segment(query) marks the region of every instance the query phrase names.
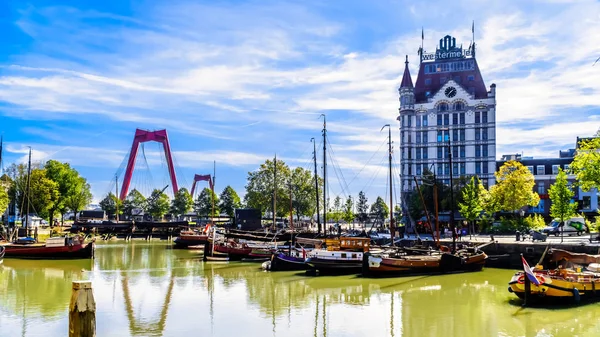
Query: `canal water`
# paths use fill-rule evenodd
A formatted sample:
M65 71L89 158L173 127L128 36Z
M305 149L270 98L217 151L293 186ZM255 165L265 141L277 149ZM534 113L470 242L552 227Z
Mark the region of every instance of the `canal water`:
M520 336L600 336L600 304L557 309L523 308L506 289L513 270L487 269L480 273L383 279L365 279L355 276L306 277L300 272L262 272L259 264L233 262L225 263L204 263L196 251L172 250L167 243L134 242L99 244L94 261L34 261L7 259L0 266L0 336L68 336L68 310L72 280L92 280L97 307L97 336L233 336L253 337L282 336Z

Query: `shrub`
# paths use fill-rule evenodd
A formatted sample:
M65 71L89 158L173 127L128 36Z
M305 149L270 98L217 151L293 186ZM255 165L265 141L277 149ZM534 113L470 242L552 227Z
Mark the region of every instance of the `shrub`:
M545 221L542 215L540 214L533 214L535 215L531 215L524 219L524 222L527 229L532 230L538 230L542 229L547 226L546 225Z

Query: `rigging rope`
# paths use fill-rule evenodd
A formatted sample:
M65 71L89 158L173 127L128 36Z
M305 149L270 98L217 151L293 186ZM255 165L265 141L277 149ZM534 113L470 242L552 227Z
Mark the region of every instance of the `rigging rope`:
M329 146L330 150L330 156L329 156L336 176L340 185L341 190L341 194L342 194L343 194L346 200L349 195L350 195L348 186L346 183L345 179L337 161L333 148L331 141ZM337 198L340 194L340 193L337 193L336 196ZM329 138L327 135L327 140L329 140ZM340 178L341 175L341 180Z
M374 172L368 183L361 189L365 194L367 193L372 185L372 184L376 177L378 177L379 173L384 166L384 162L387 160L388 154L386 153L382 155L382 158L377 166L377 168Z

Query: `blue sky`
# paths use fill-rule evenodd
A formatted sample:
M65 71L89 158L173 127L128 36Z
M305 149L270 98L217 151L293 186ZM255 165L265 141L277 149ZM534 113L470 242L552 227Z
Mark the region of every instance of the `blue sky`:
M247 173L275 154L292 166L311 168L312 136L320 140L321 113L326 114L334 162L329 172L330 194L343 196L365 190L370 199L386 193L386 133L378 130L390 122L397 142L397 91L404 65L404 55L408 54L414 81L422 26L425 30L425 50L433 50L440 37L450 33L465 46L471 42L471 23L474 18L478 60L486 85L497 83L497 154L521 152L535 156L556 156L560 149L573 147L576 136L591 136L600 126L600 64L591 66L600 54L600 4L596 1L426 1L181 1L104 1L6 1L0 4L0 29L3 33L0 48L0 130L5 140L4 165L25 160L28 145L34 148L34 160L56 159L70 162L90 181L96 201L114 188L113 179L130 148L135 129L167 129L175 158L180 186L190 187L194 173L211 173L214 159L217 163L217 191L230 184L243 194ZM140 158L132 186L145 191L168 184L168 176L157 143L144 145L148 168ZM337 166L345 183L338 182L333 166Z

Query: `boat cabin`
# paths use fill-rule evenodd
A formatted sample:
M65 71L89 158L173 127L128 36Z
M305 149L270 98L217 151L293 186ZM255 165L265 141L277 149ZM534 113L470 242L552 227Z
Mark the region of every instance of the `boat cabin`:
M326 239L325 242L328 251L337 251L342 250L369 252L370 243L371 239L362 237L341 237L338 239Z
M82 241L80 237L76 236L77 237L53 237L46 239L45 247L61 247L71 245L77 245L82 243Z

